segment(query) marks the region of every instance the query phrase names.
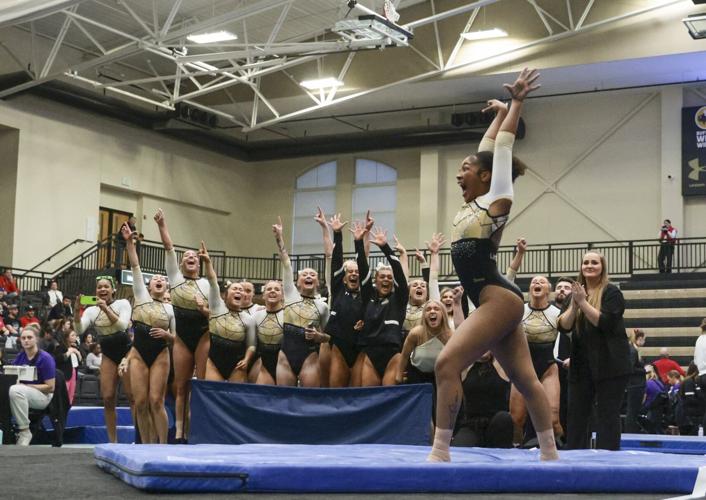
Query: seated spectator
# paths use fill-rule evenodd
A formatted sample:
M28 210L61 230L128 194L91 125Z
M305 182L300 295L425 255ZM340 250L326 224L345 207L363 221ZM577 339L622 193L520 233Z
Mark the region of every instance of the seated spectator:
M91 345L95 342L92 332L88 331L83 334L81 344L79 345L79 349L81 353L85 363L86 358L90 352Z
M28 324L33 323L40 324L40 321L36 314L35 308L31 304L26 307L26 311L24 316L20 317L20 324L22 328L25 328Z
M4 288L6 299L13 299L17 297L19 293L19 288L17 284L16 280L13 275L11 269L8 268L4 270L2 275L0 275L0 288Z
M28 365L36 367L36 380L29 382L19 382L11 387L9 391L10 409L18 428L17 444L21 446L28 446L33 438L29 428L29 409L45 409L51 401L55 385L55 362L51 355L39 349L38 345L39 329L32 324L23 330L20 339L23 351L18 354L13 364L21 366Z
M686 376L679 387L677 400L676 413L676 422L679 428L681 435L691 435L696 436L698 433L698 428L702 423L706 409L705 395L702 392L699 382L699 369L693 361L688 367Z
M39 341L39 348L53 355L55 349L57 344L56 333L52 327L51 324L47 323L42 330Z
M665 412L668 406L669 399L666 386L660 379L655 370L650 364L645 367L646 375L645 399L642 412L646 417L644 423L646 431L651 434L663 434L663 420Z
M49 289L45 292L44 297L45 302L49 307L50 309L63 302L63 296L62 292L58 288L58 283L56 280L52 279L49 284Z
M671 359L667 347L660 348L660 358L652 363L661 381L665 384L668 382L667 373L672 370L675 370L682 376L686 375L684 371L678 363Z
M3 319L5 326L9 332L9 335L7 336L5 346L8 348L15 349L21 328L18 316L18 308L17 304L11 304L8 306L7 313Z
M672 394L676 394L679 390L682 379L681 375L675 370L670 370L667 375L667 383L669 386L669 390L670 398Z
M86 358L86 367L89 372L90 373L98 375L100 373L100 369L102 358L102 356L100 344L96 343L92 343L90 347L90 351Z
M63 297L62 300L50 309L47 319L52 321L59 320L63 318L72 318L73 316L72 297Z
M494 359L492 353L488 352L469 368L462 383L464 394L463 405L458 415L453 444L455 446L501 448L511 448L513 437L513 423L509 411L510 381L500 366Z
M0 315L0 344L3 348L7 337L10 333L8 329L5 325L3 318Z

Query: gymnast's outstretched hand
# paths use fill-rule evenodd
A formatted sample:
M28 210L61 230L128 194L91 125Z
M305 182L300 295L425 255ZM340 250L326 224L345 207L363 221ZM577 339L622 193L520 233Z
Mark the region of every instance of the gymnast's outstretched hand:
M504 84L503 86L510 94L513 100L522 101L526 98L528 94L541 87L541 85L536 82L540 75L536 69L524 68L520 73L515 81L512 85L508 84Z

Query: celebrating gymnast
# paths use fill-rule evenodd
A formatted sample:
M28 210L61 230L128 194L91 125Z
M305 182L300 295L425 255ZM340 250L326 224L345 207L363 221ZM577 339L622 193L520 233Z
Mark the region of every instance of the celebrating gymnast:
M135 403L135 413L142 443L167 443L168 421L164 403L170 366L169 350L167 342L173 341L175 329L175 319L172 305L164 302L164 297L168 290L168 284L166 278L160 275L152 275L148 286L145 285L131 229L126 223L120 230L126 242L126 246L133 277L133 285L134 305L132 311L132 321L134 333L133 346L128 357L129 367L128 374L131 390Z
M523 173L525 166L513 160L512 149L524 99L539 86L536 82L539 75L536 71L524 69L512 85L505 85L512 98L510 109L498 101L490 101L485 111L496 111L496 115L481 144L479 152L464 159L457 177L465 202L454 219L451 251L453 263L464 289L477 308L456 330L439 356L435 370L438 390L437 397L436 426L433 446L428 461L450 461L449 447L457 414L461 405L463 394L461 375L464 369L490 349L525 399L539 439L541 460L558 459L551 420L551 411L547 397L533 369L525 335L520 325L523 312L523 296L518 288L500 275L495 257L512 203L514 178Z

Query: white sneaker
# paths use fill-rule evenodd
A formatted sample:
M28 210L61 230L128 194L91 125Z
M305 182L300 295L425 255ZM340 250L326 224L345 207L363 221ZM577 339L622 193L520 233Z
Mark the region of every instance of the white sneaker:
M17 438L16 443L19 446L29 446L32 439L32 433L28 430L30 429L26 429L21 431L17 434Z

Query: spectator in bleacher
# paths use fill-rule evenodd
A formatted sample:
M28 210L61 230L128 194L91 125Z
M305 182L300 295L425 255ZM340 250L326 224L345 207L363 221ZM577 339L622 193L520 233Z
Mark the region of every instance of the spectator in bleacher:
M72 330L68 335L64 334L59 335L59 340L53 352L53 355L57 369L63 372L65 380L70 404L73 404L76 386L77 374L77 368L82 358L80 351L76 348L77 340L77 334Z
M123 257L126 249L125 241L122 235L121 231L122 225L115 234L114 237L116 250L115 259L115 267L119 269L122 268ZM133 243L138 238L138 234L136 226L137 218L131 215L127 221L127 225L131 231Z
M0 316L0 343L3 347L4 346L4 342L9 334L10 333L3 320L2 316Z
M579 277L572 285L571 303L566 311L559 318L559 329L565 331L573 330L570 355L567 449L589 448L590 439L589 425L595 400L596 414L595 426L597 434L596 447L600 449L618 450L620 446L621 423L620 418L621 405L632 368L630 361L630 350L623 319L625 304L623 295L618 287L609 282L606 258L601 254L589 250L582 258Z
M6 347L14 349L21 330L20 322L18 316L18 304L10 304L3 319L5 326L8 330L9 334L6 340Z
M17 444L21 446L28 446L33 438L29 428L29 409L45 409L51 401L55 386L55 362L51 355L38 348L39 327L32 324L23 330L20 339L23 351L18 354L13 363L15 365L28 365L36 367L36 380L29 382L19 382L11 387L9 391L10 409L18 428Z
M98 375L100 372L101 363L102 359L101 348L99 343L94 343L90 345L89 353L86 357L86 367L90 373Z
M668 378L667 383L669 386L669 391L670 395L675 394L679 390L681 383L682 378L680 374L675 370L670 370L667 375Z
M646 421L645 430L651 434L663 434L664 430L662 424L665 411L669 400L666 386L660 379L656 371L652 365L645 366L646 374L646 378L645 399L643 407L643 412L646 416Z
M652 362L653 365L660 379L664 384L668 383L668 372L675 369L680 375L684 376L685 372L678 363L671 359L667 347L662 347L660 350L660 358Z
M633 369L629 379L626 394L626 410L625 431L629 433L637 433L641 430L638 421L638 416L645 397L645 390L646 380L644 363L639 354L639 348L643 346L645 341L645 334L643 330L639 329L634 329L631 336L630 349L630 356Z
M691 362L687 370L687 374L680 386L678 393L676 412L676 422L679 428L681 435L697 435L699 425L704 424L702 422L706 408L706 402L700 385L698 381L698 369L695 363Z
M82 340L79 346L79 349L85 361L91 349L91 345L95 343L94 335L90 332L85 332L83 336L82 335Z
M59 304L63 303L63 294L58 288L58 284L56 280L52 279L49 284L49 288L45 294L45 301L49 308L53 308Z
M50 320L58 320L64 318L69 318L73 317L72 298L70 297L62 297L62 300L54 306L52 308L49 312L47 319Z
M40 321L36 314L35 308L31 304L26 306L25 310L25 314L20 318L20 322L21 328L25 328L28 324L33 323L40 324Z
M693 361L697 368L698 372L698 382L701 387L706 387L706 318L704 318L701 323L700 328L701 332L695 343L694 353L694 357Z
M558 347L557 360L562 362L558 364L559 368L560 398L559 409L559 417L560 423L566 434L567 425L568 399L568 373L570 364L571 342L571 332L559 331L558 336L559 342ZM571 290L572 280L565 277L559 277L555 283L553 304L563 313L569 306L571 299Z
M0 275L0 288L4 288L6 299L13 299L18 296L20 291L11 269L8 268L4 270L2 275Z
M41 332L39 340L39 348L51 354L53 353L57 343L56 338L56 334L50 323L46 323Z
M658 256L658 265L660 273L671 273L672 267L672 262L674 250L677 239L677 230L672 225L670 219L665 219L659 233L660 250Z

